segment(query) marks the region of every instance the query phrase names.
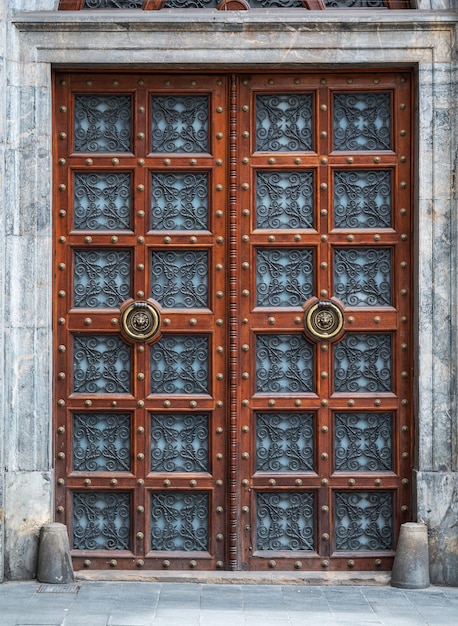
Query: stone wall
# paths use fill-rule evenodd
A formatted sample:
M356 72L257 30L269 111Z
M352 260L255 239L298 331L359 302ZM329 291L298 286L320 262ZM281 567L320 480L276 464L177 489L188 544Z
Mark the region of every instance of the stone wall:
M417 456L415 460L416 512L430 527L431 571L433 582L458 584L458 467L456 391L456 234L457 218L455 190L457 119L456 12L453 0L419 0L420 11L384 12L376 23L367 11L310 13L305 21L282 12L280 21L272 11L270 21L258 12L193 13L193 20L182 16L170 23L164 12L93 12L90 17L66 12L56 13L57 0L8 0L0 5L0 32L0 576L17 580L35 576L37 539L40 526L52 518L51 387L51 226L51 68L53 63L80 66L90 63L115 66L165 67L171 63L181 67L227 67L228 58L234 67L265 67L270 64L307 68L328 64L406 64L416 67L418 95L416 221L417 248L415 278L416 306Z

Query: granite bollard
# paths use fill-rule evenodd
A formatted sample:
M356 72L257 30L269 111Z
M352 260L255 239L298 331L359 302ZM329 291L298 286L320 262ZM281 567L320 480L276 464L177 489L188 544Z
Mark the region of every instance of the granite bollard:
M407 589L418 589L427 588L430 584L427 526L422 523L408 522L401 525L401 527L392 571L391 586Z
M37 578L40 582L54 584L67 584L74 580L74 575L66 526L60 523L50 523L41 527L38 557Z

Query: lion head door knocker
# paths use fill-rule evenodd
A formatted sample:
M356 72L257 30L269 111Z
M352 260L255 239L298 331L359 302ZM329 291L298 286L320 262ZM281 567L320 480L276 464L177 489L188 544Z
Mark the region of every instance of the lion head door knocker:
M121 313L121 329L126 338L132 341L145 342L150 341L159 332L160 326L160 315L159 310L154 307L150 302L140 301L142 302L134 302L128 305Z
M305 327L309 334L314 338L320 340L329 340L337 336L343 330L344 321L343 312L337 304L331 301L315 301L305 310Z

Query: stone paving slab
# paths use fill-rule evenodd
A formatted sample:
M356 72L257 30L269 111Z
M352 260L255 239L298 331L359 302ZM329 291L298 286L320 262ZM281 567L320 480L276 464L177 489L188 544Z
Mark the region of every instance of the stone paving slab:
M0 626L306 626L310 625L329 626L458 626L458 588L434 587L422 590L400 590L387 585L360 586L248 584L140 582L113 581L101 582L78 581L66 589L58 585L44 585L35 581L0 583Z

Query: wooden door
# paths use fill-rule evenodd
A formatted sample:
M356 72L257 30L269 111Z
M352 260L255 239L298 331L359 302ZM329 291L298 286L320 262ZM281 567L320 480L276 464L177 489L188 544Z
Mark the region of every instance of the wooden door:
M409 520L411 452L411 73L371 72L248 75L57 72L55 78L55 388L56 520L67 523L76 568L225 569L389 569L399 523Z

